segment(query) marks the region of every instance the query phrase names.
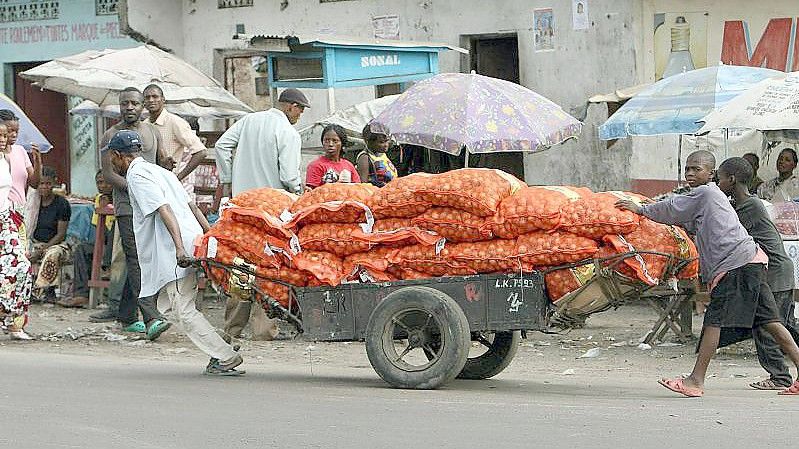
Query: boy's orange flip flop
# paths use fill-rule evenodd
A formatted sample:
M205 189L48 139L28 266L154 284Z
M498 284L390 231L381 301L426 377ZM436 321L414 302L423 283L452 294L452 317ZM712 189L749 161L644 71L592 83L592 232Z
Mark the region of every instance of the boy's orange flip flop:
M791 386L786 389L779 392L778 391L778 395L799 395L799 380L796 380Z
M687 397L702 397L704 392L699 388L685 387L683 378L671 379L664 378L658 381L659 384L672 391L683 395Z

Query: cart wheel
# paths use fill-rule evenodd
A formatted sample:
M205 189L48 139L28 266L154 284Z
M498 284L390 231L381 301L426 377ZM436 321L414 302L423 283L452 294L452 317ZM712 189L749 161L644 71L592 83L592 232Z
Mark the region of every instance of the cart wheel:
M478 380L490 378L500 373L510 364L517 352L521 337L521 331L503 331L505 332L487 333L478 333L474 334L473 340L479 342L481 346L480 350L484 351L482 354L469 357L462 371L458 374L458 378L463 379Z
M432 288L415 286L402 288L388 295L372 312L366 331L366 351L371 364L380 377L394 387L414 389L434 389L455 378L466 362L470 345L470 333L468 321L460 306L449 296Z

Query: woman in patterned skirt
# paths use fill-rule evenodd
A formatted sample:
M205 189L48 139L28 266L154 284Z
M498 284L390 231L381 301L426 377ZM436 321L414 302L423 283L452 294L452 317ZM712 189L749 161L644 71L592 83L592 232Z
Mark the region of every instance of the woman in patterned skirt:
M25 251L18 232L22 217L13 209L9 196L12 185L12 180L10 164L4 153L0 160L0 328L16 340L29 340L33 339L23 329L27 319L27 311L30 300L32 281L32 274L31 265L25 255ZM5 147L8 133L5 125L0 124L0 148Z

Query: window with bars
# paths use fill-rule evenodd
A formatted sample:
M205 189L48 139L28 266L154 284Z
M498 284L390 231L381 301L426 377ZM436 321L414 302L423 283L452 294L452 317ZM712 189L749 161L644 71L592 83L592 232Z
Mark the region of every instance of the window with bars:
M4 23L24 21L31 21L57 19L59 17L60 1L26 0L0 0L0 23Z
M97 16L108 15L116 15L118 12L118 0L95 0L95 10Z
M252 7L254 3L254 0L218 0L218 9L232 8L243 7Z

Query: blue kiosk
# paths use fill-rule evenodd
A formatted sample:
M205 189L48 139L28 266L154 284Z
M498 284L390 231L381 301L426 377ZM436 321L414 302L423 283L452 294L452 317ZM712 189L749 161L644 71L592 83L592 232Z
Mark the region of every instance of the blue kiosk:
M328 105L331 113L336 110L334 88L343 88L402 84L429 78L439 72L438 56L441 51L452 50L462 53L469 53L465 49L440 43L385 40L375 39L351 39L338 36L261 36L250 37L250 48L266 51L268 80L274 102L276 88L303 88L326 89L328 93Z

